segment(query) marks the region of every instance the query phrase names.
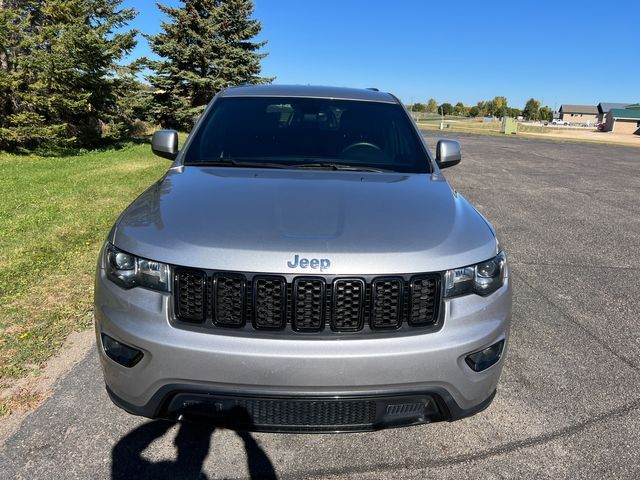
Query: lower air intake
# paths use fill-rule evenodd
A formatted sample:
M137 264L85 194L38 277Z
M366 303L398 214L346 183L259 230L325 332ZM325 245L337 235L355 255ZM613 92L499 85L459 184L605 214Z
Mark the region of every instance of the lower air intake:
M245 430L289 432L338 431L362 431L373 430L386 426L400 426L439 420L447 417L447 413L438 406L436 396L428 393L397 396L365 397L318 397L312 398L290 397L249 397L222 395L211 393L177 393L170 399L162 416L171 419L179 418L192 419L204 423L208 422L223 426Z

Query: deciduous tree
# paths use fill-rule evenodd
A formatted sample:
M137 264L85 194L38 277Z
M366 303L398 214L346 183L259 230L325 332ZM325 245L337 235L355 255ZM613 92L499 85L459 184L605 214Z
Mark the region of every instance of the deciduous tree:
M492 105L491 114L497 117L502 117L506 115L508 106L507 98L503 96L496 96L491 102Z
M476 107L478 112L478 116L486 116L492 114L491 109L491 105L489 105L489 102L483 101L478 101Z
M513 118L516 118L522 114L520 113L522 113L520 109L511 107L508 107L507 110L506 115Z
M456 103L456 104L453 109L453 113L456 115L461 116L466 116L467 112L465 107L463 103L461 102Z
M446 116L448 115L452 115L454 110L452 105L449 103L445 102L439 106L438 113L439 113Z
M523 111L523 115L525 119L530 120L540 120L540 108L541 102L533 98L530 98L527 102Z
M553 111L550 107L546 106L544 106L539 109L539 116L540 120L551 122L553 119Z

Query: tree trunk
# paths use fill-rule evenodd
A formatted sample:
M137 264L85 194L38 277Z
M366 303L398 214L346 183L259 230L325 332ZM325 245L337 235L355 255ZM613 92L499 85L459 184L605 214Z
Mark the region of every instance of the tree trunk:
M6 71L8 71L8 63L7 54L6 49L5 51L6 46L0 46L0 69ZM4 0L0 0L0 11L4 10Z

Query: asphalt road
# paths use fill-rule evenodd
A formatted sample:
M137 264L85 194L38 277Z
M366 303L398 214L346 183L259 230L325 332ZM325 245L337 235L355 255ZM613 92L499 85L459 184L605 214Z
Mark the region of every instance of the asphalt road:
M455 134L463 144L464 162L446 173L452 184L492 220L508 253L514 278L514 314L510 350L495 402L487 411L466 420L364 434L332 435L296 435L256 434L241 436L234 432L148 421L128 415L111 404L104 390L95 351L58 383L55 394L27 419L0 452L0 478L243 478L247 476L289 478L450 478L467 477L640 478L640 279L640 149L538 140ZM427 132L431 144L439 132Z

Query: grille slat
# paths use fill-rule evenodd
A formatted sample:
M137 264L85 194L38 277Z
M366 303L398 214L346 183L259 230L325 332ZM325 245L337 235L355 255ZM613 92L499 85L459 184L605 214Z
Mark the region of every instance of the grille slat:
M326 328L338 334L365 330L406 329L410 327L421 327L435 330L440 328L441 277L438 273L408 276L351 278L345 277L301 277L206 271L180 267L174 269L174 307L176 320L205 326L242 327L260 330L280 330L287 329L299 332L319 332Z
M431 324L437 322L437 300L436 296L437 290L437 282L435 278L431 277L424 277L420 278L413 278L411 282L410 295L410 300L409 323L412 325L418 325Z
M205 303L206 293L206 277L204 272L195 270L187 270L177 269L175 273L175 286L176 292L175 296L176 314L183 321L200 323L204 321L206 309Z
M256 277L253 282L253 309L254 327L261 329L279 329L284 327L286 322L287 305L286 300L286 283L285 279L278 277Z
M334 282L333 293L333 305L332 328L337 331L356 331L362 329L363 312L363 308L365 300L365 286L363 281L359 279L339 279Z
M295 278L293 288L293 320L292 325L294 330L301 331L316 331L321 330L324 324L325 298L325 289L326 287L324 279L310 278Z
M245 279L243 275L229 274L216 274L214 277L214 293L213 298L214 322L216 325L238 327L244 325L245 287Z
M386 328L398 328L402 320L401 314L403 310L403 286L404 280L397 278L384 278L375 280L372 285L371 327L383 329Z

